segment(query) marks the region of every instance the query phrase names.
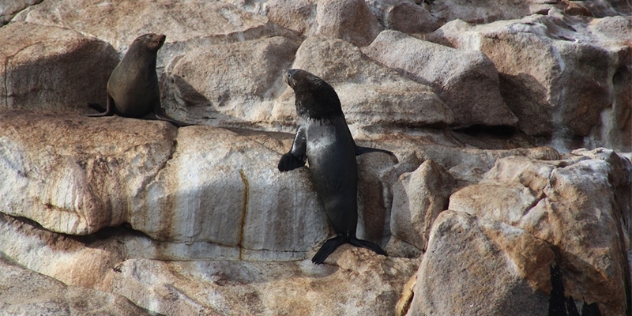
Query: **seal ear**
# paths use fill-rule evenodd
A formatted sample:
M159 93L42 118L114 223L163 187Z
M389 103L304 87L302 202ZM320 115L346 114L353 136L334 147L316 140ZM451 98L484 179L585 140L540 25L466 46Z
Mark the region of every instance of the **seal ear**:
M302 159L298 157L291 153L285 153L281 158L278 164L278 169L282 172L288 171L301 167L305 165L305 159Z

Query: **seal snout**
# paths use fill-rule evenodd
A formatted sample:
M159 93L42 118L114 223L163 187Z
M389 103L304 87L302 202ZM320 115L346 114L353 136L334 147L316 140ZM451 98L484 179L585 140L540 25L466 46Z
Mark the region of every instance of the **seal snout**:
M293 76L299 71L296 69L290 69L286 71L284 75L284 80L290 87L294 88L294 83Z

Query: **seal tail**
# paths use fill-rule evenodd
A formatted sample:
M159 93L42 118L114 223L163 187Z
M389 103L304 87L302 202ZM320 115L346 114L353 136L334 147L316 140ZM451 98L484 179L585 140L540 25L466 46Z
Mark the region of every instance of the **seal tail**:
M327 257L332 253L341 245L347 242L347 239L343 236L337 236L339 237L332 238L326 241L312 259L312 262L316 264L322 264Z
M354 246L359 247L365 248L371 250L380 255L388 256L387 255L387 253L378 245L372 242L355 238L356 237L352 237L349 241L350 244Z

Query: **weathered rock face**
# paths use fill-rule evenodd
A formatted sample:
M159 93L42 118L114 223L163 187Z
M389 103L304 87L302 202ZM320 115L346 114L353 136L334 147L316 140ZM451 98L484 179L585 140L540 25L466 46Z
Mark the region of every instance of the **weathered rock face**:
M214 125L229 124L241 124L245 121L252 124L269 122L274 99L284 91L286 87L282 74L291 64L298 46L297 42L284 37L274 37L228 44L211 45L192 50L173 63L167 71L166 89L167 93L166 102L167 107L178 109L175 114L176 118L179 112L185 112L185 121L207 121L211 117ZM253 59L258 61L253 63Z
M16 0L12 1L7 1L0 4L0 25L5 24L11 20L16 13L32 5L42 2L42 0Z
M602 160L586 159L584 152L575 152L576 156L560 161L535 161L522 157L509 157L498 160L481 183L463 188L450 197L449 209L457 212L451 216L458 219L444 219L445 223L435 224L419 278L426 282L424 275L431 275L441 281L436 269L447 259L438 257L432 260L428 257L428 253L445 254L448 240L453 241L449 236L463 230L472 232L473 228L485 230L494 228L494 235L485 238L494 240L500 237L505 241L494 241L498 247L507 251L517 267L525 267L526 271L519 273L524 277L528 275L536 279L531 281L531 289L548 292L548 264L553 258L553 250L564 276L566 295L582 299L589 303L597 302L603 314L618 315L624 313L626 304L624 280L628 279L627 270L628 263L624 251L629 233L620 211L630 207L620 202L629 200L630 192L620 193L612 190L615 174L623 174L628 187L632 182L630 178L631 162L622 160L622 164L609 164ZM420 285L421 296L417 302L419 310L432 314L437 307L456 313L466 308L471 302L466 300L449 303L438 296L430 298L425 291L434 287L430 284ZM487 314L515 314L520 311L527 311L510 300L505 311L503 305L480 306L480 312ZM492 266L482 275L468 277L474 282L489 284L487 273L499 277ZM521 249L534 242L525 242L524 238L534 239L543 245L540 251ZM526 304L544 310L548 307L548 299ZM446 278L455 271L462 271L457 267L444 268ZM478 240L484 237L466 237L462 240ZM491 288L497 292L500 285L506 282L500 282ZM470 244L467 249L479 249L483 247ZM492 251L484 253L493 257L500 257ZM584 273L578 274L572 272L579 268ZM536 268L545 270L538 272L528 270ZM522 234L527 236L511 241ZM538 267L528 267L536 262Z
M501 21L485 25L474 26L458 21L450 22L428 37L432 41L449 45L465 50L481 50L494 62L500 76L500 90L508 105L519 119L519 128L530 135L547 135L559 140L555 146L566 150L573 145L567 140L577 137L585 138L584 145L593 139L629 151L632 143L630 120L631 107L629 79L632 67L630 48L632 41L632 25L629 18L620 17L606 18L588 23L582 20L562 16L554 10L548 16L534 15L521 20ZM620 30L615 34L628 34L622 37L608 35L613 28Z
M466 214L449 210L441 213L435 222L424 259L419 270L412 303L407 315L547 315L549 295L535 289L545 286L548 280L549 266L555 258L554 252L548 244L523 231L501 222L488 222Z
M18 1L0 5L0 211L0 310L11 314L222 315L545 315L557 301L591 304L603 315L622 315L632 307L630 274L632 219L632 154L610 150L632 151L632 11L627 1L524 1L316 0L132 1L62 0L58 1ZM381 244L390 257L344 244L319 267L308 261L332 233L306 167L280 174L277 161L292 145L296 116L294 94L281 77L287 68L302 68L323 78L335 88L357 145L393 150L398 159L380 152L358 156L358 237ZM86 118L87 102L104 104L106 79L135 37L147 32L166 33L167 41L157 55L162 105L174 118L202 125L177 128L168 123L115 117Z
M4 313L14 315L34 315L38 314L45 315L79 315L103 313L121 315L152 315L120 295L78 287L68 286L59 281L16 265L12 265L4 259L0 259L0 304L0 308Z
M506 106L498 90L498 75L493 63L482 52L458 50L416 39L395 31L383 31L370 46L363 50L367 55L379 62L419 82L433 86L442 100L451 108L455 116L454 124L460 127L467 127L473 125L515 125L517 120L513 113Z
M95 233L101 229L126 223L156 240L178 243L196 243L209 242L218 246L216 251L230 258L289 259L302 258L310 248L327 237L328 229L324 211L305 169L280 174L276 165L282 152L288 151L290 138L274 138L264 134L245 136L227 130L210 127L189 127L177 130L168 123L118 118L84 118L14 112L3 115L0 121L5 132L2 139L3 166L2 211L7 214L33 219L47 229L65 234L84 235ZM365 204L372 209L363 224L367 227L378 225L382 230L372 232L372 237L378 240L387 237L385 206L379 204L382 193L378 172L395 162L388 160L374 165L373 159L382 159L385 154L374 154L361 161L360 167L371 166L374 174L366 174L362 179L373 184L362 191L367 196ZM72 135L67 137L46 139L50 135ZM238 249L237 255L225 247Z
M322 78L333 86L339 97L348 123L365 126L376 125L410 126L427 125L444 125L453 123L453 116L450 110L432 91L429 87L402 77L393 71L377 64L364 56L359 49L344 41L319 37L311 37L305 40L297 52L296 58L292 67L307 70ZM273 118L278 121L293 121L295 116L294 96L291 88L287 87L285 91L279 98L273 110Z
M0 28L0 40L3 44L0 48L0 83L0 109L23 109L63 111L81 111L87 108L87 103L104 103L106 96L105 86L111 72L118 63L117 53L109 44L92 37L87 37L71 30L55 27L48 27L27 23L13 23Z

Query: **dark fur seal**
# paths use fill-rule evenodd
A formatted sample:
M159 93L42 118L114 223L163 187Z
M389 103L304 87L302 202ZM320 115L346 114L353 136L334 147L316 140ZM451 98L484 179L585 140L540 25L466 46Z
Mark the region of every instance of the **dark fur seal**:
M89 106L99 111L106 110L101 113L87 115L94 117L117 115L133 118L142 118L153 112L156 119L168 121L177 126L184 126L189 124L178 121L167 116L162 109L160 103L160 94L156 69L157 52L165 42L166 35L149 33L138 37L133 42L121 61L114 69L107 83L107 104L105 110L97 104L89 104Z
M386 252L374 243L356 238L357 214L357 168L356 155L376 151L392 153L384 150L356 146L348 127L337 94L331 86L319 77L303 70L291 69L286 72L285 81L294 90L298 117L298 128L291 150L282 156L277 167L282 172L304 166L307 159L313 183L324 206L330 223L338 236L327 240L311 260L320 265L339 246L344 243L349 243L355 246L367 248L385 256Z

